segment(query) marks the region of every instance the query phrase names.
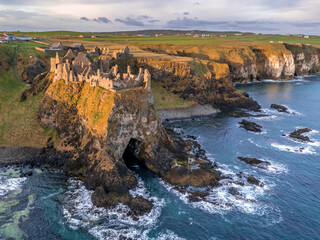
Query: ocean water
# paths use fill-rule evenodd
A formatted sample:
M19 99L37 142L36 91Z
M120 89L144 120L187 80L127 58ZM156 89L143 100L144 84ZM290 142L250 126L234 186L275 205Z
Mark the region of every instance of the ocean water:
M62 172L36 169L31 177L20 178L16 169L0 169L0 239L175 239L320 239L320 85L320 76L300 77L297 81L279 83L270 81L260 83L236 85L238 89L245 90L263 106L263 112L271 116L259 118L246 118L263 126L263 132L259 134L248 132L238 126L239 119L229 117L222 113L215 117L210 117L170 122L177 131L196 136L211 161L216 162L223 174L238 182L225 180L220 187L213 189L205 200L197 203L189 203L187 196L177 192L169 185L137 166L134 171L139 180L139 186L130 193L135 196L139 195L154 201L154 207L149 215L134 219L127 215L129 211L127 207L119 205L113 209L107 210L93 206L90 199L92 192L85 189L84 185L78 180L66 177ZM284 136L299 127L307 127L313 130L309 135L313 143L303 143L294 141ZM272 164L265 170L252 167L238 160L237 156L254 157L268 161ZM236 173L251 174L263 183L262 187L250 185ZM290 108L290 114L278 112L269 108L272 103L282 104ZM236 196L230 194L230 189L236 189L240 194Z

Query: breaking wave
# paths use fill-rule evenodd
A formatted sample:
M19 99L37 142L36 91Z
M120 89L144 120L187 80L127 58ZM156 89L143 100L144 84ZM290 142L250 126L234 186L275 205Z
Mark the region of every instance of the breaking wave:
M65 195L63 203L63 212L65 220L72 229L86 229L91 234L98 239L121 239L125 238L140 239L154 239L149 237L148 234L156 224L163 208L165 204L165 200L152 196L151 195L146 188L142 179L138 177L138 185L135 189L130 191L130 193L133 197L140 196L145 198L153 202L154 206L149 214L133 219L130 214L130 210L127 206L120 204L113 208L107 209L94 206L91 200L92 191L86 189L82 182L77 180L69 180L70 190ZM159 233L155 239L183 239L179 238L174 232L167 230Z
M21 178L17 177L11 177L7 175L0 175L0 196L3 196L9 193L10 192L14 191L20 188L27 178L25 177Z
M265 180L261 180L262 186L258 186L251 184L249 184L243 175L236 174L226 166L222 166L222 168L218 169L227 178L220 181L221 186L209 190L209 195L199 202L193 202L189 200L190 193L182 193L174 188L173 186L162 181L161 184L181 199L184 203L189 204L196 208L200 209L211 214L226 214L231 211L239 211L243 213L262 216L264 215L271 221L269 218L271 215L274 216L274 212L278 212L277 217L272 219L272 222L276 223L282 221L281 212L278 208L270 204L266 204L258 200L267 193L273 186Z
M276 143L271 143L271 146L278 149L278 150L283 151L295 153L300 154L312 155L316 154L316 152L314 148L310 146L294 146L284 145Z

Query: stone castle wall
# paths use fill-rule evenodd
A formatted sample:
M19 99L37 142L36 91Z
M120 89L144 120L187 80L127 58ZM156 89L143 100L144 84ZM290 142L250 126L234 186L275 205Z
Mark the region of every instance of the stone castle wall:
M92 64L87 58L85 54L81 52L76 56L74 54L70 49L67 54L62 58L60 58L57 53L55 58L51 58L51 66L50 71L55 73L53 82L63 79L66 83L73 82L88 82L93 87L99 86L111 91L114 91L144 86L147 91L151 91L151 75L148 70L139 69L139 75L134 75L130 66L129 65L127 69L127 73L120 74L119 69L117 65L113 67L109 71L109 61L105 58L98 62Z

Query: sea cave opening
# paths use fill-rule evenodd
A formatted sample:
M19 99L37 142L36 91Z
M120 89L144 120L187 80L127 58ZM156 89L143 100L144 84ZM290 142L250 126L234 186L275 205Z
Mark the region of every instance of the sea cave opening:
M142 141L132 138L131 138L124 152L122 157L127 167L132 170L143 169L147 169L145 162L139 157L139 153L143 144Z

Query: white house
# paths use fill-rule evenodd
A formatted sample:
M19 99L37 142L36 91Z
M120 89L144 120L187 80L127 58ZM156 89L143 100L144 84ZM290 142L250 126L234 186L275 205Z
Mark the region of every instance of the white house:
M28 41L33 39L30 37L23 36L19 36L18 39L22 41Z
M16 39L15 35L11 33L4 33L5 39L5 40L10 41L15 41Z

